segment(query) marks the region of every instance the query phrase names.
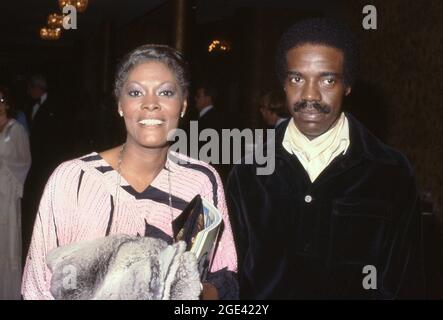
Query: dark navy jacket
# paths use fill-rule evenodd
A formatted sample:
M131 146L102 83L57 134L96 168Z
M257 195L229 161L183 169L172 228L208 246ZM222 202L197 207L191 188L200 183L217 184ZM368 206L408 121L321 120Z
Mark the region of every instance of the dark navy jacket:
M276 134L276 161L274 174L259 177L256 173L257 165L239 164L231 172L227 187L227 197L239 259L240 297L250 299L295 299L302 298L325 299L331 298L368 299L421 298L424 291L419 200L413 171L408 161L403 155L382 143L350 115L346 114L349 120L350 132L350 145L345 155L339 155L312 184L297 156L288 153L281 145L288 121L278 127ZM376 289L365 289L363 283L366 276L362 271L367 265L376 267Z

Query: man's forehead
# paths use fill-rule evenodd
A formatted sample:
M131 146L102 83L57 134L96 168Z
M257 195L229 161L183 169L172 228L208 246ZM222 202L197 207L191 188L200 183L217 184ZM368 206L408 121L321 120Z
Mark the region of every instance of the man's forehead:
M289 72L293 68L307 68L311 67L333 69L336 71L342 71L344 59L344 55L342 51L336 48L329 46L317 44L306 44L297 46L290 49L287 53L287 61Z

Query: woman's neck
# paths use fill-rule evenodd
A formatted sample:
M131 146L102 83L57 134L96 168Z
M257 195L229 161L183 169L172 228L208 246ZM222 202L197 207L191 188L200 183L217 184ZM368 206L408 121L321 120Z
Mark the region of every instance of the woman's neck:
M167 157L168 147L162 148L146 148L134 144L128 141L122 148L119 154L119 157L121 161L120 166L120 173L133 185L138 185L138 188L143 189L152 182L161 171L164 168Z
M6 127L10 120L11 119L7 118L6 121L2 122L0 122L0 133L3 132L3 131Z

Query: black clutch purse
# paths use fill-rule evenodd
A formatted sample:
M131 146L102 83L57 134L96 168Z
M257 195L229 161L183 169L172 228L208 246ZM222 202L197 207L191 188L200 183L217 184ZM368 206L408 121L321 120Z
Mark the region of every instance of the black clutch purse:
M200 195L196 195L183 211L177 218L173 220L172 225L174 241L183 241L187 244L186 251L191 249L196 235L205 228L204 221L204 214L202 200Z

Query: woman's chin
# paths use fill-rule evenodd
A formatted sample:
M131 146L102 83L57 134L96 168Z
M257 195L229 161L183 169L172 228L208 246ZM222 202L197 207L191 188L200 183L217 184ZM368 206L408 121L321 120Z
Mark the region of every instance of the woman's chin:
M169 147L169 142L165 140L157 141L159 140L154 141L150 140L147 141L145 140L143 141L139 141L139 144L145 148L152 149L161 149Z

